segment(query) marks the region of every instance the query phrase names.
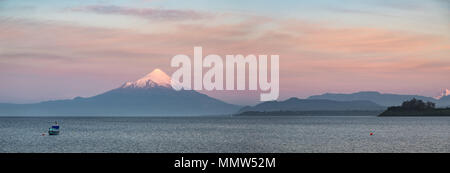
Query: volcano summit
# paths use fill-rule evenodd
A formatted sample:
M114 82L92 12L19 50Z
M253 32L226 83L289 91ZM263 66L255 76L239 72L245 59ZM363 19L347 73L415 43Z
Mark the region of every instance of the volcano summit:
M34 104L0 104L0 115L11 115L32 116L36 115L45 116L154 116L177 115L208 115L231 114L237 111L240 107L236 105L229 104L193 90L183 90L177 91L172 88L171 83L171 78L160 69L156 69L144 77L132 82L127 82L117 88L95 96L86 98L77 97L73 99L67 100L48 101Z

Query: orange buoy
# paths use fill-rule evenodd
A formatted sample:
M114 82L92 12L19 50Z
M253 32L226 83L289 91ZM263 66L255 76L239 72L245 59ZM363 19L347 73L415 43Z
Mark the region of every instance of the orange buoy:
M372 134L374 133L370 133L370 136L374 135Z

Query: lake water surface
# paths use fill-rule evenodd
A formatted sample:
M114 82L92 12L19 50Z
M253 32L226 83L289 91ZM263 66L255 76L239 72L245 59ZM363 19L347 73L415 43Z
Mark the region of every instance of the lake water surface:
M147 153L160 152L181 152L185 153L196 152L237 152L241 153L256 152L352 152L450 152L450 117L341 117L323 116L319 117L303 116L291 117L177 117L115 118L72 118L66 117L48 118L0 118L0 152L115 152L143 152ZM57 136L47 136L46 131L54 121L58 121L61 127L61 134Z

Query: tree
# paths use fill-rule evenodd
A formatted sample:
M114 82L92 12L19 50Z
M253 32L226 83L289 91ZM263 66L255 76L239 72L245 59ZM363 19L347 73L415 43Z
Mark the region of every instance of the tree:
M425 103L424 101L413 98L412 100L403 102L401 106L402 109L411 110L421 110L434 109L435 107L435 103L431 102L427 102Z

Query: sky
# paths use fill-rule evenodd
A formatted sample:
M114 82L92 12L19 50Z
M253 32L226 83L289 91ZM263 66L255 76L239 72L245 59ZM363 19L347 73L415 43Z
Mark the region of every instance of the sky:
M437 96L444 88L450 88L450 0L395 0L319 0L315 1L297 0L152 0L44 0L38 1L16 0L0 0L0 103L29 103L51 100L93 96L118 87L128 81L135 81L158 67L170 75L177 69L170 66L170 60L177 54L193 55L193 46L203 46L203 55L214 54L224 56L228 54L280 55L280 101L292 97L305 98L312 95L327 93L349 93L361 91L378 91L383 93L416 94L427 96ZM231 103L240 104L256 104L260 94L252 92L224 92L217 91L204 93Z

